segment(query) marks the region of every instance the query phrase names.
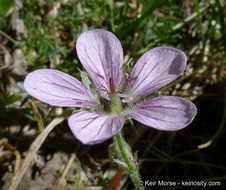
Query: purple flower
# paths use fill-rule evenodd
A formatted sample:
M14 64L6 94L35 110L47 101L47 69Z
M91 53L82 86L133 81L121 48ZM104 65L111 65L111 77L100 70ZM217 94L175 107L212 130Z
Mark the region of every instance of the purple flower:
M100 29L87 31L81 34L77 41L76 45L78 57L92 79L93 83L91 88L87 88L78 80L62 72L52 69L43 69L37 70L27 75L24 84L25 90L31 95L40 100L53 106L70 107L81 107L88 108L89 111L83 111L73 114L68 121L70 127L75 137L85 144L95 144L100 143L116 135L122 128L124 124L124 117L130 117L146 125L160 130L173 131L181 129L189 125L192 121L196 114L197 110L193 103L183 98L171 96L160 96L156 97L153 93L174 80L185 70L186 64L186 55L181 51L173 48L165 47L157 47L145 53L138 61L135 65L131 73L130 77L122 73L123 65L123 51L119 40L110 32Z

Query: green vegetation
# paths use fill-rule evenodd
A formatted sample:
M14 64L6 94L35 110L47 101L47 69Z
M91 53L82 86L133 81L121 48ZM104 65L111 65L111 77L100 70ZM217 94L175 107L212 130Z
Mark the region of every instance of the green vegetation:
M54 68L72 75L81 80L80 71L85 71L76 55L76 40L82 32L91 29L102 28L111 31L118 37L122 44L124 52L125 62L130 60L125 69L130 70L140 56L147 51L158 46L168 46L180 49L185 52L188 58L188 64L185 73L175 82L165 87L161 93L179 96L192 100L198 108L198 115L190 127L178 132L160 132L144 126L138 126L138 122L129 120L124 128L126 142L132 146L133 152L138 151L138 160L143 161L140 167L141 178L149 180L174 180L179 182L184 179L189 180L219 181L223 183L226 179L225 170L226 156L225 147L226 85L226 28L225 24L226 12L221 0L157 0L125 0L121 1L107 0L80 0L27 0L14 2L7 0L0 0L0 138L7 138L9 143L23 155L24 151L28 150L28 145L20 145L23 139L33 141L41 129L37 114L40 118L41 126L46 126L53 118L63 113L63 116L68 117L68 113L77 110L70 108L60 110L39 102L26 94L21 83L27 73L40 68ZM77 186L97 186L103 184L108 185L114 177L110 172L111 179L104 173L118 169L115 165L109 164L107 153L108 142L94 147L88 147L81 144L74 138L74 144L67 147L72 152L76 149L76 156L74 164L79 163L74 181L66 180L65 186L78 182ZM8 171L6 166L13 165L15 158L12 156L0 158L0 167L4 168L0 174L2 178ZM71 132L65 130L67 123L63 123L54 132L53 136L61 142L66 140L62 134ZM51 148L51 155L59 151L64 151L64 145L60 147L48 148L44 147L40 154L44 160L47 153ZM128 180L123 180L123 189L132 189L134 185ZM31 136L24 134L25 126L36 131ZM33 108L27 103L32 100ZM93 171L87 174L88 169ZM53 186L58 183L52 183Z

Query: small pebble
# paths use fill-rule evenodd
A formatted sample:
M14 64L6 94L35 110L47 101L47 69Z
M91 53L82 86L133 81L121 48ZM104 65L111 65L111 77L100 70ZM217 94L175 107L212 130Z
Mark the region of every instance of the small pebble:
M191 83L185 83L182 88L182 90L186 90L190 88L191 87Z

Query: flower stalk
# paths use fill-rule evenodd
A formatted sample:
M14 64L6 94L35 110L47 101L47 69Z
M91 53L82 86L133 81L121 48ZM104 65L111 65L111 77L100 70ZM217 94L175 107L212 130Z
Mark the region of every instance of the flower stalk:
M127 170L134 184L138 190L144 190L144 188L143 187L139 185L140 178L138 169L134 160L133 161L132 153L128 145L123 138L121 132L119 132L114 138L115 143L118 147L116 148L119 150L121 159L123 160L127 167Z
M115 149L119 151L114 152L119 155L116 156L124 163L125 163L126 167L127 170L135 186L138 190L142 190L145 189L141 186L139 184L140 179L138 169L135 162L133 158L133 155L131 151L130 147L125 141L122 136L121 132L120 132L116 134L114 138L114 145L116 145ZM111 98L112 103L111 108L111 113L120 115L120 114L122 110L122 104L120 98L121 97L118 97L116 93L112 93Z

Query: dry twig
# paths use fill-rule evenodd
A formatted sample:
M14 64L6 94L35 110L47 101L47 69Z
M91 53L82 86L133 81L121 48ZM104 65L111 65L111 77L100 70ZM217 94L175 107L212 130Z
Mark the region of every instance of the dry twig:
M72 153L70 158L63 172L62 173L62 174L58 182L58 185L65 185L65 178L73 162L75 158L75 153Z
M27 156L25 158L21 167L13 179L12 183L9 188L9 190L16 190L25 173L29 167L35 155L41 146L48 135L52 130L52 129L64 120L64 118L55 118L50 123L42 132L34 141L31 145L28 152Z

